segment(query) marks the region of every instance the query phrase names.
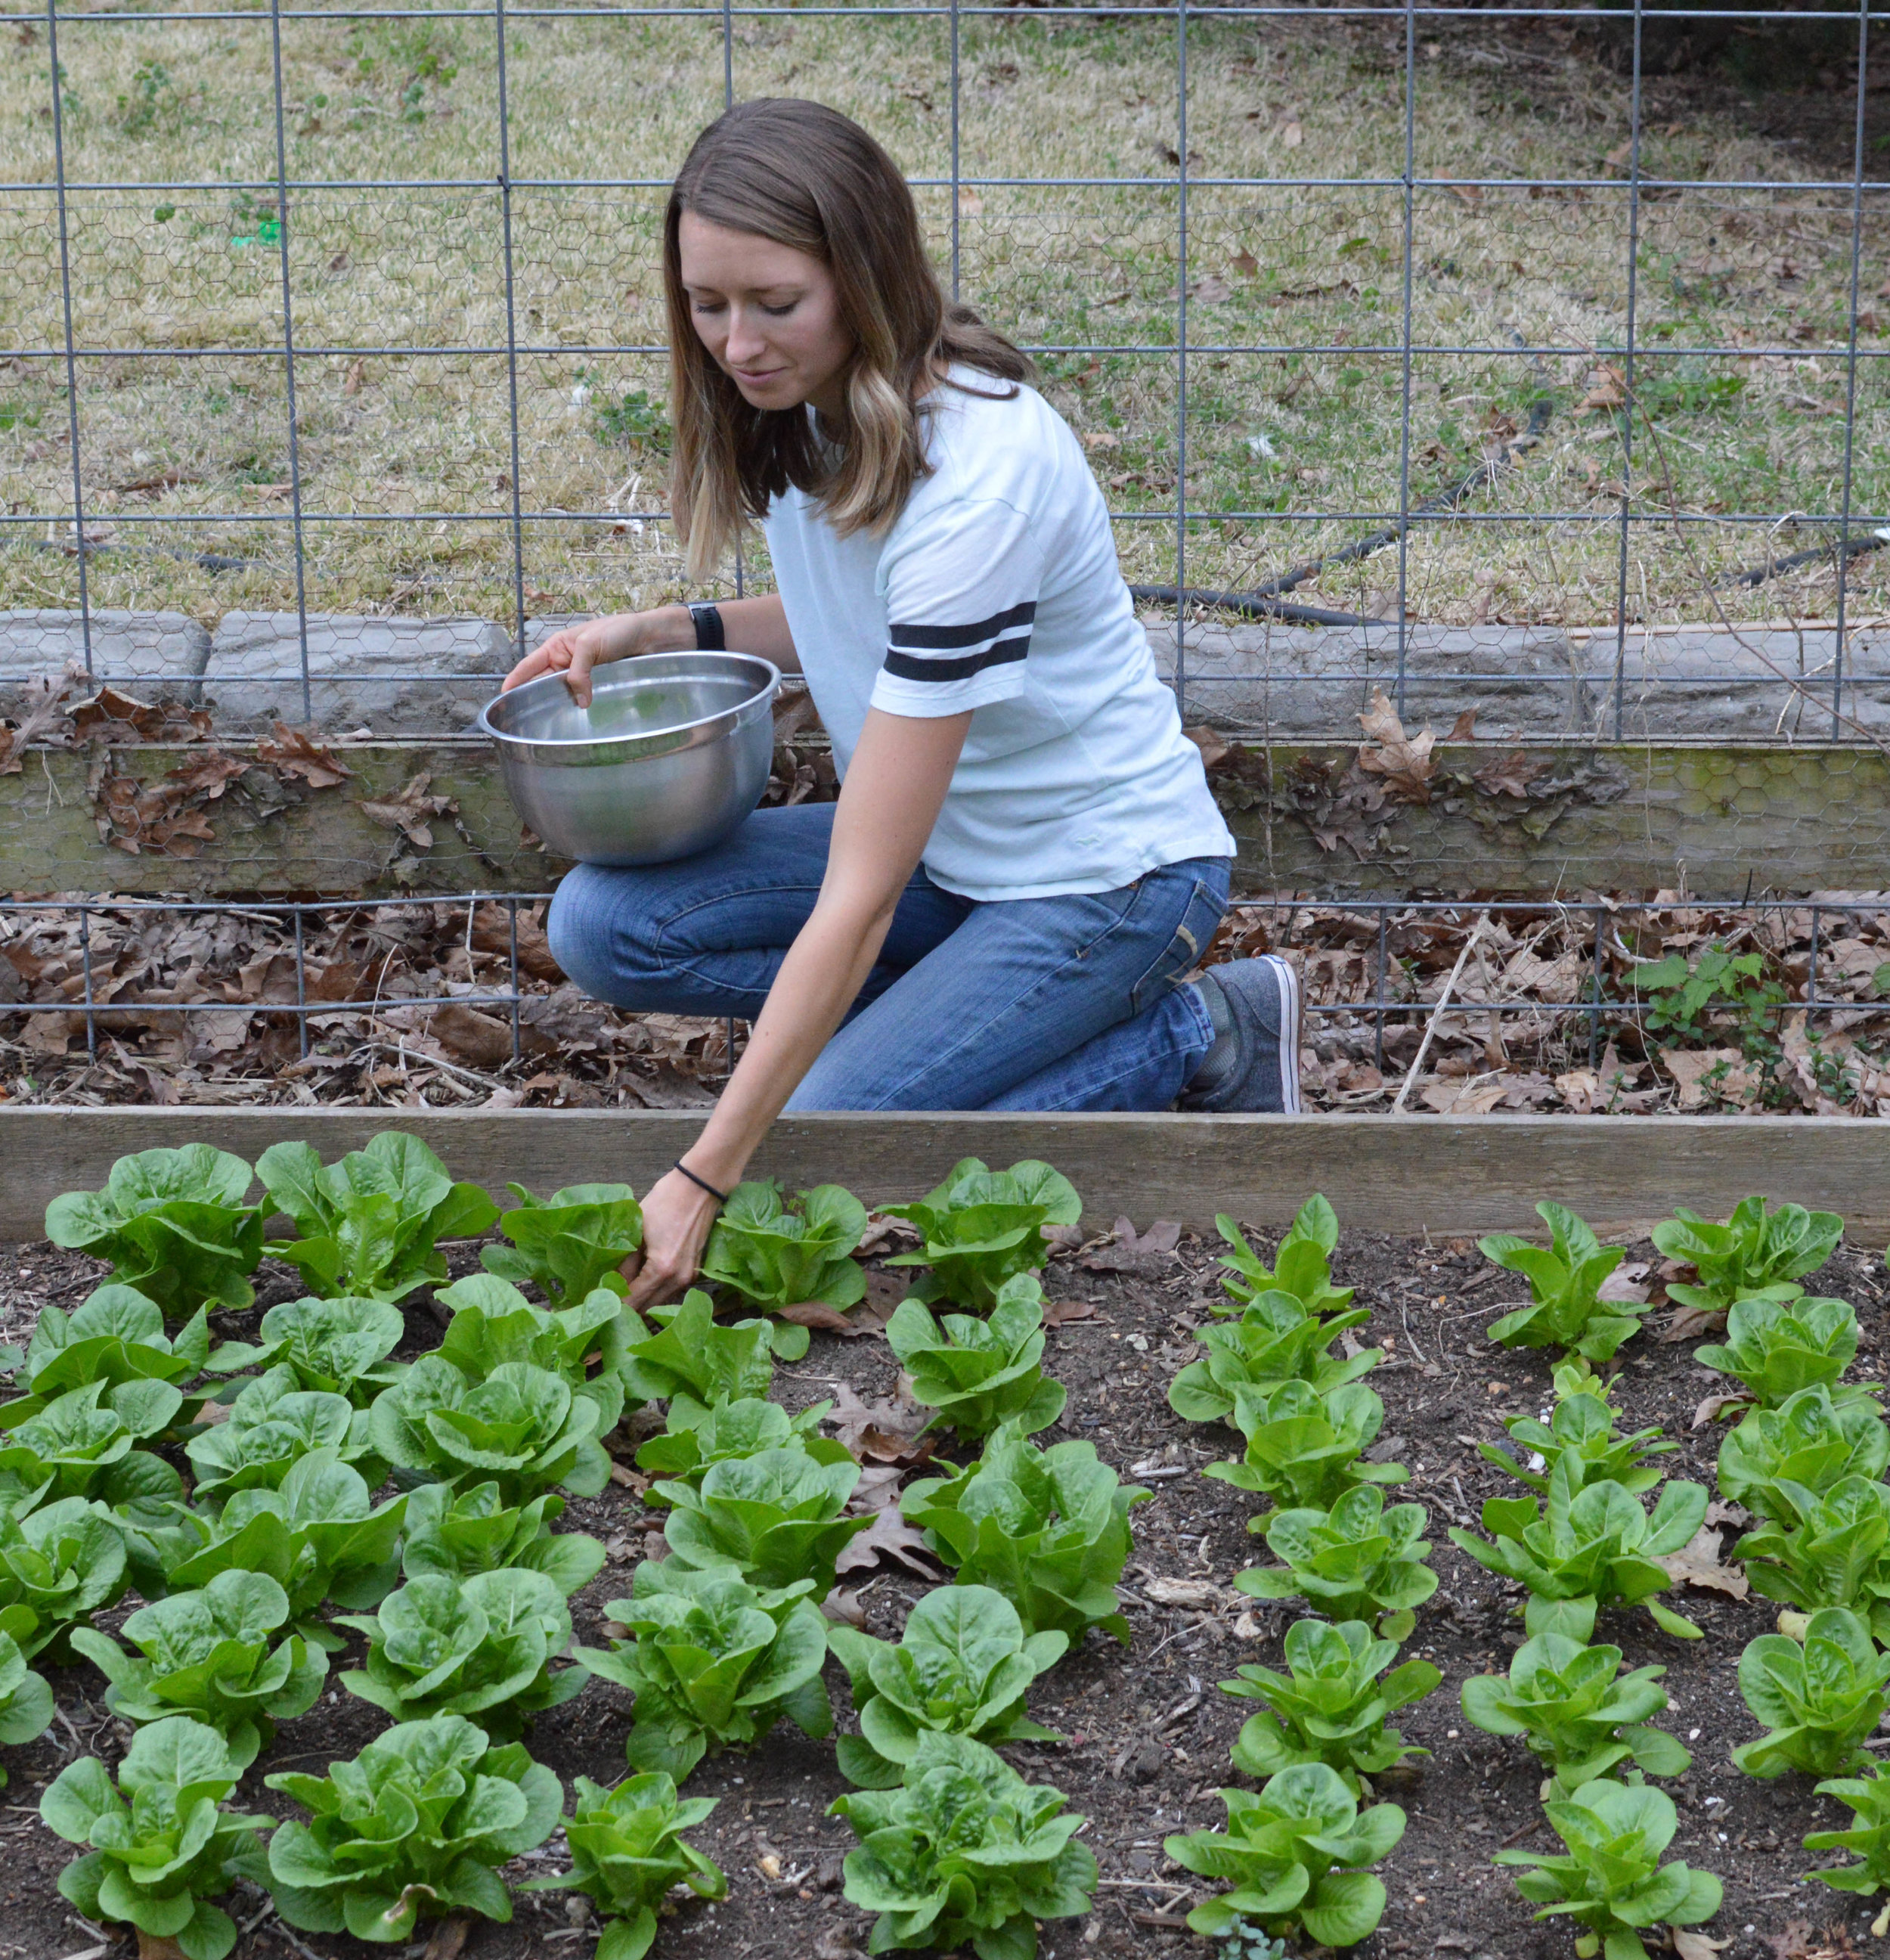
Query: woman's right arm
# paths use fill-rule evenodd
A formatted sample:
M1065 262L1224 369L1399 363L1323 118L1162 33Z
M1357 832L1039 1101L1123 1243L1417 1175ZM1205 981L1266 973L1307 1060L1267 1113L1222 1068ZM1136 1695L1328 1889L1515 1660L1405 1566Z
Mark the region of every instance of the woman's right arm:
M686 606L675 604L644 612L606 616L557 631L513 668L501 686L503 692L548 673L562 673L579 706L589 706L591 694L590 671L596 665L644 654L697 649L695 622ZM780 596L766 596L716 603L729 648L767 658L786 673L799 673L800 665Z

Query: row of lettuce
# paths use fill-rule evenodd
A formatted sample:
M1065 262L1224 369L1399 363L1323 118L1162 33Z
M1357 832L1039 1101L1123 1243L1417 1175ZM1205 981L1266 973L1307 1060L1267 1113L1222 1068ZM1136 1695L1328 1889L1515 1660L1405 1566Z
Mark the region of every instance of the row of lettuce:
M581 1780L565 1828L573 1871L605 1920L603 1960L636 1960L673 1884L719 1897L722 1876L681 1836L713 1806L676 1793L706 1751L757 1744L783 1718L822 1738L834 1726L821 1672L831 1650L850 1674L859 1730L837 1744L859 1847L846 1861L847 1896L881 1915L875 1943L1028 1956L1037 1921L1088 1911L1097 1873L1059 1792L1020 1777L993 1745L1055 1736L1027 1717L1028 1688L1093 1626L1128 1638L1117 1594L1139 1502L1085 1441L1036 1446L1066 1398L1042 1370L1044 1229L1077 1222L1077 1194L1047 1166L962 1164L903 1216L920 1234L919 1281L886 1330L918 1398L977 1456L907 1485L898 1503L957 1580L916 1605L894 1647L822 1615L843 1548L872 1521L850 1505L862 1473L847 1448L768 1398L774 1356L805 1351L805 1328L752 1311L860 1300L865 1208L840 1189L738 1192L704 1265L716 1294L750 1317L719 1322L707 1292L640 1319L615 1273L640 1233L627 1187L581 1186L508 1211L479 1274L449 1286L437 1242L491 1222L421 1145L391 1134L330 1166L294 1146L259 1165L270 1204L247 1208L248 1167L200 1147L122 1160L106 1191L56 1202L48 1231L113 1261L116 1278L69 1317L49 1308L24 1363L0 1479L0 1740L38 1734L53 1709L31 1657L92 1659L138 1737L118 1773L75 1763L46 1794L47 1822L87 1850L61 1882L82 1911L175 1937L192 1960L220 1960L235 1933L212 1899L240 1877L268 1885L291 1924L395 1941L435 1912L510 1913L497 1867L558 1828L562 1793L519 1740L531 1719L602 1678L631 1691L630 1779L611 1791ZM1198 1932L1354 1945L1378 1924L1386 1895L1371 1873L1406 1826L1369 1781L1415 1754L1386 1719L1437 1685L1428 1661L1393 1662L1434 1587L1421 1506L1384 1503L1406 1470L1374 1458L1384 1413L1351 1332L1368 1317L1330 1278L1337 1220L1313 1199L1269 1267L1225 1219L1228 1302L1169 1398L1187 1420L1234 1424L1247 1447L1208 1472L1270 1503L1253 1524L1279 1562L1240 1575L1244 1592L1311 1608L1287 1634L1285 1674L1248 1666L1225 1689L1260 1702L1232 1758L1263 1787L1224 1791L1228 1828L1168 1838L1177 1863L1229 1885L1190 1916ZM1660 1859L1676 1827L1672 1801L1644 1781L1684 1771L1687 1752L1647 1720L1666 1706L1660 1673L1590 1642L1598 1610L1641 1602L1669 1633L1697 1632L1657 1597L1706 1512L1702 1488L1659 1482L1660 1431L1625 1434L1596 1370L1639 1325L1636 1305L1602 1297L1621 1256L1560 1207L1542 1206L1552 1243L1488 1239L1486 1254L1528 1278L1532 1301L1490 1328L1505 1344L1562 1348L1552 1416L1510 1422L1526 1462L1485 1448L1530 1494L1491 1501L1463 1549L1528 1591L1527 1638L1507 1674L1467 1685L1468 1718L1536 1752L1562 1858L1509 1850L1523 1893L1633 1960L1641 1928L1709 1918L1719 1882ZM1840 1384L1858 1335L1845 1302L1805 1298L1799 1280L1829 1256L1841 1221L1750 1200L1723 1227L1681 1214L1656 1236L1699 1281L1669 1293L1729 1327L1698 1359L1739 1380L1745 1413L1720 1452L1720 1494L1761 1520L1736 1548L1759 1590L1793 1609L1742 1659L1741 1688L1770 1732L1737 1755L1753 1774L1857 1769L1890 1672L1873 1635L1890 1636L1890 1433L1865 1390ZM665 1424L637 1454L665 1517L665 1557L639 1564L610 1650L572 1650L567 1598L602 1567L595 1540L554 1529L564 1500L604 1488L606 1437L631 1408L661 1402ZM364 1662L338 1678L395 1725L329 1777L271 1776L311 1817L275 1827L221 1809L243 1768L321 1693L345 1627L363 1637ZM270 1309L253 1341L210 1345L205 1309L251 1297L227 1252L277 1208L302 1234L269 1249L300 1268L311 1297ZM1890 1808L1874 1775L1822 1785L1853 1806L1862 1828L1806 1841L1857 1850L1863 1862L1819 1876L1866 1893L1890 1882ZM451 1316L439 1348L408 1365L389 1360L408 1325L394 1300L426 1285ZM132 1585L147 1600L114 1640L84 1623Z
M1653 1460L1676 1448L1657 1427L1624 1433L1602 1364L1638 1330L1643 1306L1606 1284L1624 1257L1563 1207L1542 1203L1549 1246L1503 1235L1481 1241L1485 1256L1527 1278L1532 1298L1488 1330L1504 1346L1559 1349L1551 1411L1506 1421L1515 1453L1490 1443L1481 1452L1525 1489L1482 1506L1483 1535L1453 1528L1452 1542L1489 1571L1523 1588L1526 1636L1504 1675L1472 1678L1461 1694L1466 1717L1491 1734L1522 1738L1543 1768L1545 1814L1565 1852L1499 1851L1524 1898L1587 1929L1576 1951L1644 1960L1644 1930L1708 1920L1722 1900L1717 1878L1661 1859L1678 1826L1672 1800L1647 1781L1682 1775L1691 1756L1649 1720L1669 1706L1657 1666L1626 1669L1620 1647L1590 1643L1599 1612L1641 1605L1666 1633L1697 1640L1701 1631L1660 1599L1676 1583L1667 1565L1702 1529L1711 1497L1699 1484L1664 1481ZM1890 1784L1865 1745L1885 1711L1890 1666L1890 1433L1871 1386L1843 1381L1860 1342L1855 1310L1844 1300L1807 1297L1800 1280L1825 1265L1843 1231L1839 1217L1752 1198L1720 1224L1685 1213L1654 1228L1658 1249L1696 1275L1669 1295L1726 1338L1695 1350L1696 1361L1730 1378L1718 1412L1740 1418L1718 1452L1718 1497L1752 1524L1733 1549L1755 1590L1783 1605L1777 1631L1751 1640L1737 1670L1742 1698L1766 1732L1732 1753L1749 1775L1810 1774L1855 1813L1855 1828L1807 1836L1808 1850L1852 1851L1857 1860L1806 1875L1866 1897L1890 1888ZM1384 1421L1382 1402L1362 1381L1381 1352L1331 1351L1365 1316L1329 1279L1337 1223L1318 1198L1304 1208L1271 1269L1248 1252L1228 1220L1237 1316L1202 1332L1207 1355L1177 1376L1169 1400L1190 1421L1232 1422L1247 1440L1242 1458L1207 1472L1272 1502L1252 1523L1279 1562L1241 1573L1235 1584L1259 1599L1304 1599L1326 1617L1289 1629L1286 1676L1250 1666L1225 1688L1265 1702L1234 1749L1236 1767L1265 1777L1256 1836L1275 1843L1266 1806L1280 1777L1320 1763L1354 1793L1413 1753L1386 1718L1431 1691L1441 1677L1421 1659L1387 1670L1434 1587L1421 1506L1383 1501L1408 1470L1368 1454ZM1215 1932L1237 1919L1272 1935L1298 1930L1328 1945L1348 1944L1383 1901L1349 1875L1281 1874L1258 1859L1261 1881L1199 1908L1190 1923ZM1381 1803L1353 1821L1332 1792L1330 1816L1382 1853L1402 1835L1403 1814ZM1170 1840L1170 1854L1198 1871L1226 1873L1226 1853L1197 1838ZM1228 1793L1233 1831L1256 1799Z
M637 1960L675 1883L719 1897L723 1876L681 1836L713 1807L676 1793L707 1750L757 1744L783 1718L822 1738L834 1725L822 1673L831 1648L849 1669L862 1731L840 1744L854 1794L836 1806L861 1834L846 1884L907 1943L1028 1953L1036 1920L1086 1909L1097 1869L1057 1792L1025 1783L989 1745L1047 1735L1024 1714L1027 1687L1093 1624L1127 1637L1114 1587L1130 1551L1128 1491L1086 1443L1032 1445L1065 1400L1041 1370L1044 1227L1076 1223L1077 1194L1047 1166L960 1163L926 1199L894 1208L921 1241L901 1262L924 1269L886 1331L918 1398L979 1456L903 1494L958 1581L917 1607L894 1647L823 1615L842 1551L873 1518L850 1508L862 1471L813 1406L794 1416L768 1397L775 1357L805 1353L808 1332L770 1309L843 1310L863 1297L864 1207L834 1185L783 1200L771 1185L743 1185L723 1212L704 1265L712 1287L642 1317L627 1307L618 1267L640 1244L640 1216L626 1185L575 1186L541 1202L519 1187L478 1272L449 1285L440 1241L484 1231L496 1209L413 1139L389 1132L330 1166L302 1146L278 1147L256 1166L266 1200L250 1205L251 1167L201 1145L121 1160L104 1189L55 1201L48 1236L110 1262L114 1275L71 1313L47 1306L15 1373L0 1463L0 1739L30 1739L54 1714L41 1665L89 1659L106 1674L107 1704L136 1732L116 1776L92 1758L69 1765L43 1798L48 1825L83 1848L60 1885L83 1912L217 1960L234 1944L235 1923L214 1901L240 1879L267 1887L289 1925L394 1943L443 1913L512 1914L498 1868L564 1829L573 1869L537 1882L586 1891L604 1922L602 1960ZM603 1547L557 1524L566 1497L601 1493L611 1466L602 1440L648 1404L665 1418L636 1455L665 1515L665 1556L638 1564L605 1649L573 1648L568 1598L603 1568ZM320 1697L351 1631L365 1651L335 1684L392 1719L352 1761L265 1779L309 1814L282 1823L225 1808L243 1771ZM595 1677L630 1690L629 1779L612 1790L577 1779L574 1809L523 1741L535 1717L584 1691ZM270 1307L247 1340L212 1341L209 1314L249 1305L270 1212L299 1233L267 1249L298 1270L308 1295ZM396 1360L411 1325L397 1303L425 1287L449 1319L433 1352ZM113 1637L89 1623L133 1589L145 1600Z

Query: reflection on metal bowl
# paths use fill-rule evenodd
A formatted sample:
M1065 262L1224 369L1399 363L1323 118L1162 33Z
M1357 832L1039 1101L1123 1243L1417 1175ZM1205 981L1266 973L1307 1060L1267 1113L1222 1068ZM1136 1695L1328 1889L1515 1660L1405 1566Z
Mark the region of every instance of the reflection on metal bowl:
M705 851L732 833L755 807L766 786L772 752L772 704L781 676L773 663L755 656L721 651L648 654L596 669L590 708L577 707L561 675L545 675L490 702L478 724L498 744L506 788L523 822L555 853L582 861L621 867L658 863Z

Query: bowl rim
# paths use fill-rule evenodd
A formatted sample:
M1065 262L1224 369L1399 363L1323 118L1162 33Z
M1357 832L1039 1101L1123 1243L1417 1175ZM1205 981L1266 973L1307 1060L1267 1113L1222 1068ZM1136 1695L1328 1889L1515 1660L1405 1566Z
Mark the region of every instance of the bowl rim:
M778 692L783 671L765 657L734 649L673 650L634 656L607 666L631 667L643 662L666 660L739 663L761 670L763 677L751 692L739 702L706 714L653 728L614 733L593 733L571 737L530 736L498 727L491 721L491 709L508 696L503 692L482 705L475 726L499 744L522 748L557 750L606 746L619 743L638 743L677 737L739 715ZM548 672L510 692L521 695L548 683L567 687L564 674ZM603 669L593 669L594 677L602 675Z

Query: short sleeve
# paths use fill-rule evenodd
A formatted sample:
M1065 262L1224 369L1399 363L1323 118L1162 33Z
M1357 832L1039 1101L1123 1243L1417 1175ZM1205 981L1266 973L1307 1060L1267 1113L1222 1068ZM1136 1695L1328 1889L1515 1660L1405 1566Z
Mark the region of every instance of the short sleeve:
M882 711L907 717L943 717L1015 697L1025 689L1025 666L1043 576L1043 558L1027 514L1002 500L950 498L900 532L882 563L889 641L870 704Z

